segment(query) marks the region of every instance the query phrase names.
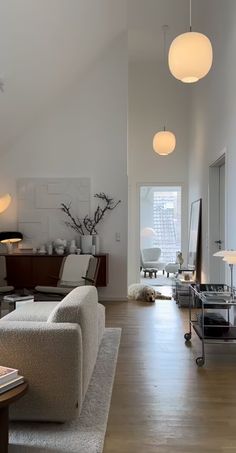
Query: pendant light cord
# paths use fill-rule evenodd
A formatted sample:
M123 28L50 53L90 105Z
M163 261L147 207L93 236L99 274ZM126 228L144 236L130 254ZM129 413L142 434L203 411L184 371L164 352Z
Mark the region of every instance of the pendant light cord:
M163 25L162 29L163 31L163 54L164 64L164 68L166 67L165 62L167 52L166 51L167 48L166 43L167 39L166 36L168 28L169 28L168 25ZM163 128L164 132L166 130L165 123Z
M192 30L192 0L190 0L190 18L189 16L190 22L190 33Z
M168 25L165 25L162 27L163 31L163 57L165 61L166 55L166 34L168 29Z

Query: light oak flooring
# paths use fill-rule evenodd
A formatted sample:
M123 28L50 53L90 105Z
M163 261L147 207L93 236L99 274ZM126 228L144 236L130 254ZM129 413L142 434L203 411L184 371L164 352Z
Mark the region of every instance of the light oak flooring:
M186 346L183 337L187 329L188 310L178 308L174 301L158 301L154 304L128 301L130 302L105 303L106 311L107 327L122 327L122 336L104 449L104 453L214 453L236 453L236 345L207 345L207 359L205 367L199 369L195 363L195 358L201 353L200 342L193 334L192 346Z

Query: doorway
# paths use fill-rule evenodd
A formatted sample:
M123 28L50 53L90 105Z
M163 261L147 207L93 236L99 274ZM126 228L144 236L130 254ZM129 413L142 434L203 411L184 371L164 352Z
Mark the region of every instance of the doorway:
M209 167L209 276L211 282L220 283L226 283L226 266L223 260L213 256L213 254L220 250L224 250L226 247L226 230L225 226L226 222L226 200L225 177L225 155L224 155Z
M159 272L161 275L165 268L165 263L176 263L176 253L181 250L181 186L140 186L140 250L154 248L158 248L162 251L157 260L164 265L160 267ZM143 275L141 270L140 278L142 279Z

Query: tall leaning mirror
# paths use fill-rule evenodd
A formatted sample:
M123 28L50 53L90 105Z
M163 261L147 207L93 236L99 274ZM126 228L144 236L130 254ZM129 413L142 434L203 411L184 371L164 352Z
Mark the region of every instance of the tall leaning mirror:
M201 282L201 219L202 201L203 200L199 199L191 203L191 206L189 232L188 255L188 266L190 269L194 269L196 273L196 277L197 281Z

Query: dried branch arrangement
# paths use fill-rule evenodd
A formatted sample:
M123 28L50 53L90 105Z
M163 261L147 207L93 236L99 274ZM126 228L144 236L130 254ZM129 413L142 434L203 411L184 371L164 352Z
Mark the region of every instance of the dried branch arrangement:
M67 215L69 219L65 223L66 225L74 230L81 235L90 234L97 234L97 227L104 217L105 214L109 211L113 211L121 201L121 200L116 201L112 198L105 194L106 193L101 192L94 195L94 198L96 198L102 202L102 206L98 205L93 215L93 216L86 215L82 220L78 216L74 217L71 211L71 203L67 204L61 202L61 210Z

